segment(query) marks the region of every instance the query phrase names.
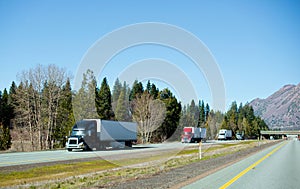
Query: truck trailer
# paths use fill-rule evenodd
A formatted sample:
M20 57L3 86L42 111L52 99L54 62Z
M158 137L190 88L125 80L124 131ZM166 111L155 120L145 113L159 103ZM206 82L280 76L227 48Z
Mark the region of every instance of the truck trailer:
M199 142L203 140L204 142L206 139L206 128L189 127L184 127L183 129L183 133L181 137L181 142L184 143L188 143Z
M222 129L219 131L218 138L218 140L231 140L232 138L232 130Z
M132 144L137 141L137 124L133 122L125 122L113 121L97 119L83 119L85 120L78 121L73 127L70 135L66 143L66 149L71 152L73 149L82 150L94 150L112 148L117 148L132 147Z

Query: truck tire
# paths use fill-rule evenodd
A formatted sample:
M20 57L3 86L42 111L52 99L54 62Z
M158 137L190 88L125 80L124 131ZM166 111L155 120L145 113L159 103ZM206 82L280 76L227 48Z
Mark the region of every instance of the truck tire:
M127 147L131 148L132 146L132 142L130 141L125 141L125 147Z
M67 151L71 152L73 150L70 148L68 148Z
M92 148L91 148L87 145L85 145L84 151L93 151Z

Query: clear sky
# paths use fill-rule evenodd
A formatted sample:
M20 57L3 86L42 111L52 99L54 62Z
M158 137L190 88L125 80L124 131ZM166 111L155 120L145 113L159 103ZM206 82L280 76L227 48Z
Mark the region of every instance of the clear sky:
M98 40L107 34L121 27L132 24L146 22L159 22L174 25L190 32L198 38L208 47L218 64L224 80L226 92L226 103L229 104L233 101L245 103L257 98L266 98L285 84L299 84L300 77L300 1L278 0L250 0L186 1L90 1L57 0L33 1L1 0L0 5L0 90L10 87L12 81L18 82L17 74L39 64L45 65L54 64L64 68L74 76L87 50ZM105 75L108 79L111 89L116 77L129 66L138 61L149 58L156 58L165 60L175 65L185 73L193 83L197 83L196 89L198 97L208 102L211 101L210 89L202 73L187 65L190 60L174 50L154 45L146 45L128 49L112 59L111 64L106 67L106 71L97 77L100 82ZM160 88L168 86L168 82L157 82ZM169 87L176 93L176 88Z

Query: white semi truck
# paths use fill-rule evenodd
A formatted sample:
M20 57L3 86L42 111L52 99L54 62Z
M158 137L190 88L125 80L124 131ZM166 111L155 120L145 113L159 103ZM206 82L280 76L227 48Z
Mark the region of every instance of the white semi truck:
M218 138L218 140L231 140L232 138L232 130L222 129L219 131Z
M117 148L132 147L132 144L137 141L137 124L133 122L125 122L113 121L97 119L86 119L79 121L73 126L72 131L66 143L66 149L71 152L73 149L82 150L94 150L112 148Z

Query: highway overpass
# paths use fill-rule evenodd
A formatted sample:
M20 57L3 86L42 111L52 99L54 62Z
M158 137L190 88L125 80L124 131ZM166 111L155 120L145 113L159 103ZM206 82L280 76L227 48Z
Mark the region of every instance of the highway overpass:
M288 130L286 131L260 131L260 134L263 135L300 135L300 131L292 130L294 131Z
M292 135L298 135L298 138L300 138L300 131L294 130L287 130L285 131L260 131L260 135L261 137L264 136L264 137L269 136L267 137L272 136L282 136L283 139L285 137L283 136Z

